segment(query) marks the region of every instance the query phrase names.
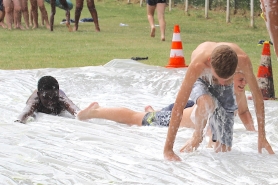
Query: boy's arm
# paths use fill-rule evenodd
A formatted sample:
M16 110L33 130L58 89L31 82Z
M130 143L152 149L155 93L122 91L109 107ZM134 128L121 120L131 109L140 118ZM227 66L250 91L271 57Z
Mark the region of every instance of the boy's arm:
M27 118L33 114L37 109L38 101L37 91L34 91L32 95L29 98L26 103L26 104L25 108L24 108L22 113L18 116L17 120L15 120L15 122L26 123Z
M266 138L265 129L265 113L263 97L260 89L259 88L255 75L254 76L252 65L250 59L246 56L240 59L245 61L243 66L241 66L244 71L244 73L252 94L253 100L255 106L255 110L258 124L258 149L259 153L262 153L262 148L265 148L268 152L270 154L274 154L272 148L268 142Z
M70 100L62 90L60 90L59 93L60 97L59 99L63 104L66 110L70 113L75 116L80 109Z
M181 160L173 151L173 147L176 135L179 128L183 113L184 108L189 98L193 85L201 74L205 67L203 63L195 63L195 64L191 62L191 63L188 68L180 89L177 96L174 106L172 110L170 123L169 126L166 140L164 148L164 158L168 160L172 160L176 161Z
M240 118L246 129L246 130L251 131L255 131L254 123L250 112L248 107L247 100L244 90L243 92L236 94L236 99L238 107L238 115Z

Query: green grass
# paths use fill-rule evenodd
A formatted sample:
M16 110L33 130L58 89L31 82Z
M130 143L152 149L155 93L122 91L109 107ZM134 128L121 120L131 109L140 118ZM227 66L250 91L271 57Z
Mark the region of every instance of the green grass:
M205 41L218 41L235 42L247 52L253 62L254 72L256 75L260 60L262 46L257 46L257 42L262 39L268 40L269 38L264 22L259 16L255 16L255 27L251 29L250 24L249 14L243 14L240 12L236 15L231 15L231 23L226 23L226 13L222 11L209 11L209 19L204 19L204 10L200 9L189 9L189 15L184 12L180 5L173 7L170 13L167 6L165 15L166 23L166 42L160 41L160 34L158 26L155 39L150 37L150 30L146 12L146 4L140 7L139 3L132 3L128 4L127 1L104 0L95 2L99 18L101 32L95 32L94 23L80 23L78 32L68 32L66 26L59 24L64 17L65 11L57 8L55 18L54 32L51 32L41 25L39 29L33 30L14 30L10 31L0 28L0 38L1 42L0 47L1 57L0 64L0 68L9 70L14 69L57 68L62 68L86 66L102 65L116 58L129 58L137 56L144 57L149 56L148 60L142 62L152 65L164 66L168 64L172 40L173 28L176 23L180 26L184 55L186 60L186 64L190 64L190 55L197 45ZM273 48L271 48L275 87L278 83L277 63ZM81 18L86 18L90 17L85 0ZM45 3L49 16L50 14L50 8L49 4ZM118 25L121 23L128 24L127 28ZM71 12L71 18L74 19L74 8ZM156 15L156 24L158 24Z

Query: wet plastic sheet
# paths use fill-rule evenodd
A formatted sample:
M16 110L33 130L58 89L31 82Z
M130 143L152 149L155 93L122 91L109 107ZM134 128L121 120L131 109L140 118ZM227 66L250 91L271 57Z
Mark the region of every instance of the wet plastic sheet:
M216 153L211 149L206 148L206 140L202 143L198 150L192 153L180 153L179 149L184 145L185 141L191 137L193 130L184 128L179 130L175 144L174 151L182 158L182 162L168 162L163 159L163 149L168 128L128 126L110 121L95 119L87 121L78 121L66 113L62 116L55 116L39 113L36 120L30 119L26 125L13 122L23 109L26 101L36 87L38 79L45 75L52 75L59 81L60 87L74 103L83 109L95 100L102 106L123 106L139 111L143 111L145 106L151 104L156 110L173 103L187 69L170 69L142 64L132 60L115 59L103 66L62 69L8 70L0 70L1 97L0 106L1 115L0 120L0 184L41 184L45 185L118 184L122 185L141 184L228 184L278 184L278 155L268 155L265 150L262 155L257 153L257 133L247 132L237 117L235 125L233 151L226 153ZM278 101L266 101L266 129L267 137L275 152L278 153L278 123L277 119ZM249 106L256 124L253 102L249 101Z

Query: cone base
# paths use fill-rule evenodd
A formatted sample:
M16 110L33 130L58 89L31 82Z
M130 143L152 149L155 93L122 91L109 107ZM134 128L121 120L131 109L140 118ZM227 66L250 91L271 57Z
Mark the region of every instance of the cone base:
M168 68L179 68L188 67L185 63L184 57L173 57L175 58L170 58L169 63L169 64L164 67Z

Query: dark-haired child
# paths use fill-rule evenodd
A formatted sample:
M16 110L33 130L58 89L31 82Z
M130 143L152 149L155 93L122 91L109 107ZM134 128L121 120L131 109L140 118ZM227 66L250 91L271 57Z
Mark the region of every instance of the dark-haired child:
M27 120L29 116L33 115L33 113L38 112L49 114L57 115L66 110L67 111L73 115L75 115L79 109L66 95L63 91L59 89L59 84L57 80L53 77L51 76L43 76L43 77L39 79L37 88L29 98L26 103L26 106L23 111L18 117L16 121L22 123L26 123Z

